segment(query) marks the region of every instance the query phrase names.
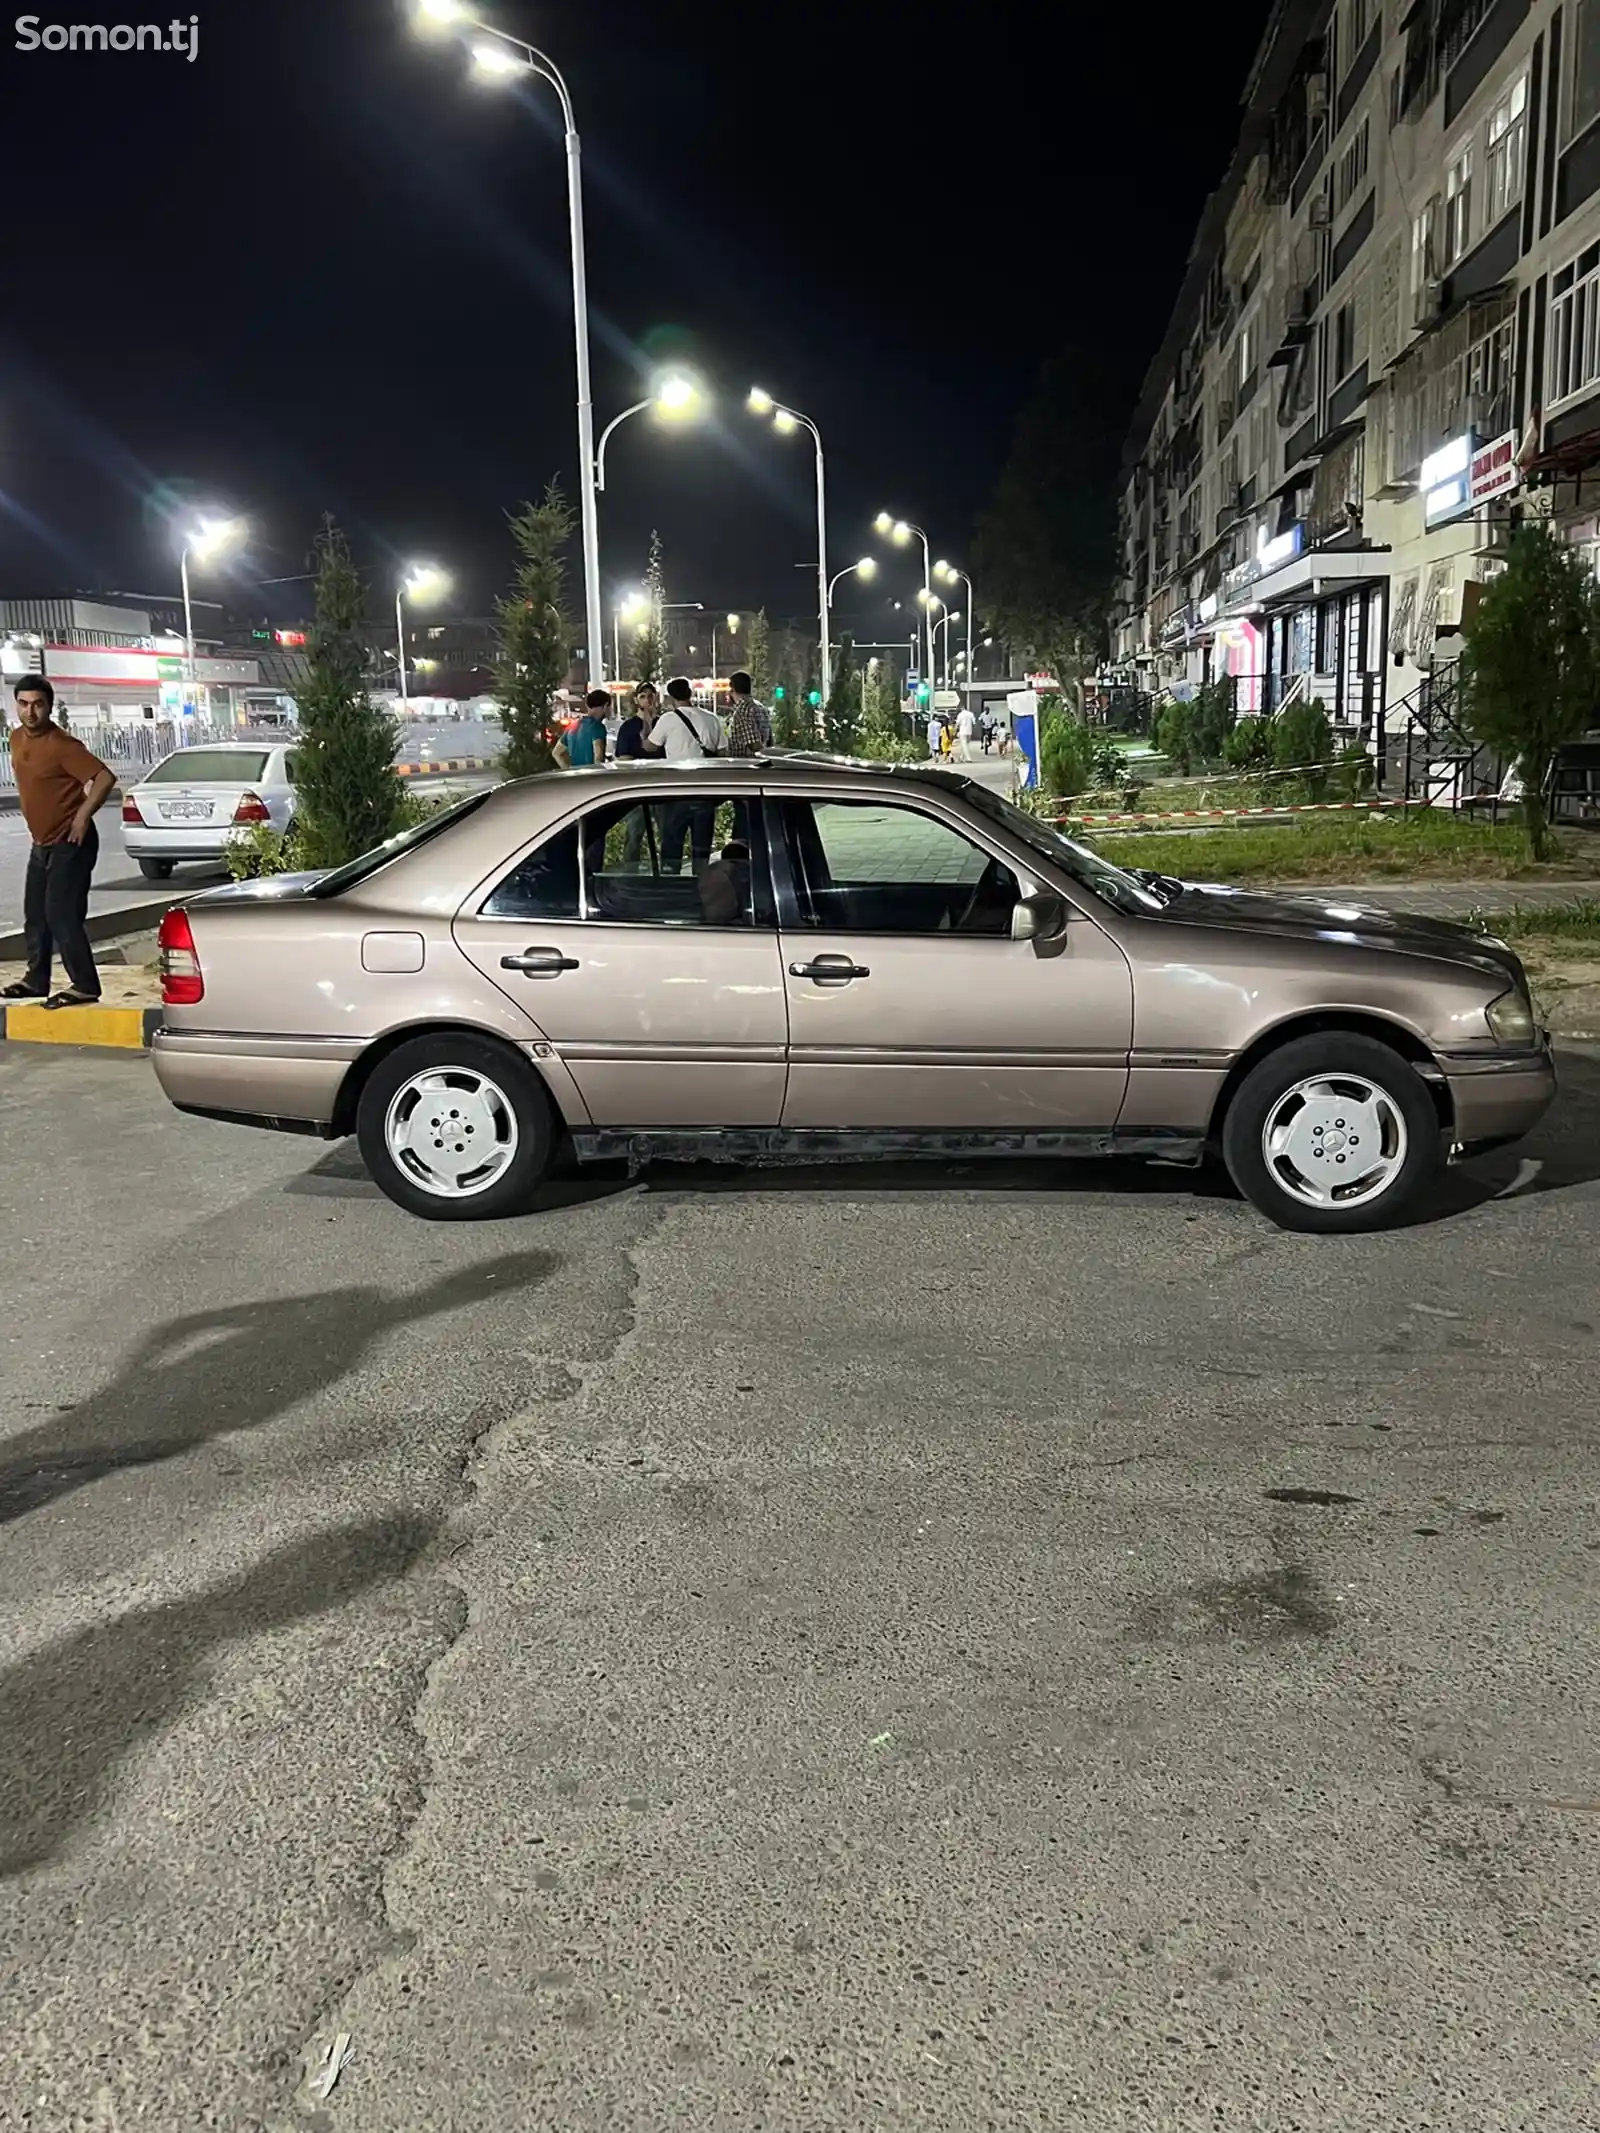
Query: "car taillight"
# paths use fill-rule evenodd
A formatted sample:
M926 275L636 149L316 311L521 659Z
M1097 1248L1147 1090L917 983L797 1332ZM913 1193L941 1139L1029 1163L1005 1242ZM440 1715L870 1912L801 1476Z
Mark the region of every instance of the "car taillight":
M233 821L237 826L270 821L270 811L257 794L246 792L241 797L234 812Z
M121 809L121 819L125 825L144 826L144 819L140 811L137 800L131 793L124 796Z
M163 1004L168 1005L195 1005L204 999L204 983L191 925L186 910L178 906L167 911L160 924L158 938Z

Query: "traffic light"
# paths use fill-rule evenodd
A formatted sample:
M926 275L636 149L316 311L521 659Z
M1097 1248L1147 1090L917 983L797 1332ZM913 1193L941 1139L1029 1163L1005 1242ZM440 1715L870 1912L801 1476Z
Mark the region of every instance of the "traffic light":
M783 701L786 696L785 686L779 685L773 691L775 701Z
M823 700L819 690L812 690L808 696L808 704L813 708L820 707Z
M916 695L916 701L921 706L926 706L931 698L931 686L926 682L917 684Z

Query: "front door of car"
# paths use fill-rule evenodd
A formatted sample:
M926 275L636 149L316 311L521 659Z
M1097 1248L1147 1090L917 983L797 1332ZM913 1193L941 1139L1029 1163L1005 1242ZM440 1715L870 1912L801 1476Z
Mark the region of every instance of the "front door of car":
M1014 908L1039 885L982 843L947 802L818 798L778 802L793 898L780 935L790 1018L790 1070L782 1123L789 1127L943 1131L1111 1130L1126 1092L1132 1025L1132 978L1125 955L1090 917L1079 915L1050 943L1013 937Z
M787 1011L764 840L741 836L758 802L750 792L734 796L662 771L662 797L602 801L528 849L456 919L454 932L462 951L530 1017L570 1071L595 1124L616 1128L776 1126L784 1097Z

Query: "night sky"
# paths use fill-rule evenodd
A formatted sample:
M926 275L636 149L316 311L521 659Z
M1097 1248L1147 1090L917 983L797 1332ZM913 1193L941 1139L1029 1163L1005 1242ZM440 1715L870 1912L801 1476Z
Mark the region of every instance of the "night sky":
M814 417L827 445L833 567L871 548L870 519L883 506L926 524L937 549L962 562L1039 356L1063 345L1101 354L1103 421L1119 434L1169 310L1202 202L1224 168L1266 0L1215 10L1203 36L1164 35L1148 10L996 1L961 18L887 0L788 11L612 0L524 0L483 11L548 48L568 74L584 139L597 428L629 401L660 358L693 359L720 393L715 417L700 430L663 436L639 418L613 440L601 519L606 592L638 582L651 526L663 534L670 598L802 616L811 588L795 566L813 557L810 451L744 413L753 380ZM418 40L397 0L183 0L200 12L199 56L18 53L0 28L7 296L0 345L0 592L175 587L175 550L158 501L165 484L248 514L254 534L236 597L285 621L303 610L304 587L248 592L249 579L302 571L320 514L332 510L384 585L397 558L432 557L456 573L456 610L481 611L507 573L503 512L556 474L571 488L575 457L565 187L555 100L547 90L480 87L451 40ZM889 635L888 598L914 582L903 558L839 613L861 638ZM74 0L60 20L120 22L160 17L162 0Z

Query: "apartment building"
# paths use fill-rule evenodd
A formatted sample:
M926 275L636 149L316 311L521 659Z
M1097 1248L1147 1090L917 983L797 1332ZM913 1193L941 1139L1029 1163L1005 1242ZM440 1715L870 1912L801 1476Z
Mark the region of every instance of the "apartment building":
M1279 0L1245 90L1240 138L1224 182L1207 206L1166 336L1144 383L1125 466L1114 640L1117 664L1156 694L1180 693L1220 673L1236 676L1241 711L1273 710L1295 692L1319 696L1346 731L1377 745L1437 661L1460 648L1459 630L1521 517L1546 517L1600 562L1600 0Z

